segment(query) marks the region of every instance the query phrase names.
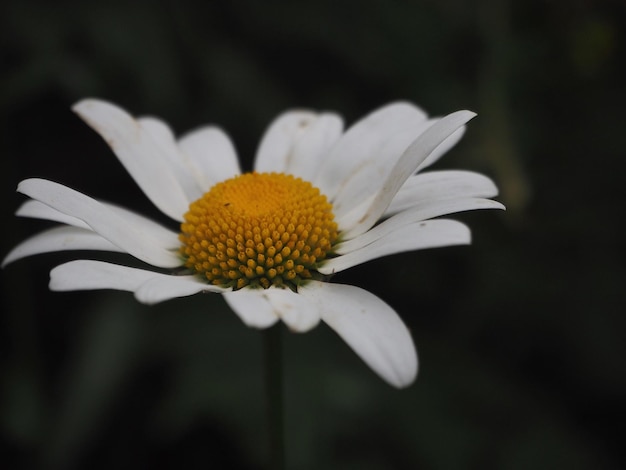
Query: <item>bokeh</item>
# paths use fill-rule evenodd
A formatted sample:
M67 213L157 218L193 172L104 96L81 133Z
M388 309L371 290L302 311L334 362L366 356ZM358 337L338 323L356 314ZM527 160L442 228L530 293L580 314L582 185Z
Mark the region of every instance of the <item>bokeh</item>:
M21 240L49 224L13 217L23 197L13 191L22 178L37 176L57 181L98 198L120 203L168 223L146 199L103 142L69 110L73 102L91 95L117 102L133 113L162 116L179 133L209 122L228 130L248 170L263 129L278 112L295 107L336 110L350 123L376 107L394 100L413 100L435 116L466 108L478 112L462 141L436 167L480 170L498 182L507 211L459 214L473 229L473 245L403 254L373 261L336 276L338 282L357 284L375 293L395 307L412 331L420 356L420 374L414 386L400 392L383 383L324 324L304 336L283 331L288 469L618 469L623 464L626 411L626 274L623 227L626 132L625 4L621 1L458 0L284 1L127 1L43 2L11 0L0 5L0 51L1 257ZM147 307L121 292L50 293L47 288L49 269L85 253L57 253L24 259L0 271L2 298L0 322L0 451L3 469L185 468L261 469L268 458L261 333L244 327L218 296L202 295Z

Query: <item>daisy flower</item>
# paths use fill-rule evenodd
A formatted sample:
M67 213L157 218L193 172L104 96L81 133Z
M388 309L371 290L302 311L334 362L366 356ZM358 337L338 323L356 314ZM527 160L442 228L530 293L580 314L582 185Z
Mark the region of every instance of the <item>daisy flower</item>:
M474 113L462 110L440 118L429 118L420 108L405 102L392 103L371 113L346 130L339 115L301 110L285 112L272 122L258 146L253 172L242 174L232 142L220 128L206 125L177 139L165 123L153 117L135 118L116 105L91 98L75 104L74 111L106 141L124 167L155 206L180 225L178 233L130 210L90 197L53 181L30 178L19 183L17 191L31 198L17 210L17 215L55 221L62 224L23 241L6 256L2 266L29 255L66 250L89 250L127 253L146 265L138 268L94 260L73 260L51 270L50 289L56 291L114 289L133 292L138 301L149 304L203 292L219 293L247 326L264 329L281 319L292 331L306 332L323 320L379 375L393 386L404 387L414 382L419 362L410 333L396 312L376 295L357 287L328 282L333 274L382 256L421 249L470 243L470 230L462 223L439 216L476 209L503 209L501 203L488 199L498 194L494 183L483 175L466 171L422 171L458 142Z

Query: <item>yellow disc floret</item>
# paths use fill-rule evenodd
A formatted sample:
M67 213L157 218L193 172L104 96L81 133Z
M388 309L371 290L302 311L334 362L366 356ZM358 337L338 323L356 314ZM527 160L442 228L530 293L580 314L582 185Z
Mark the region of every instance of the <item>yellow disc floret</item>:
M332 205L318 189L309 183L293 176L281 173L246 173L217 184L191 205L184 217L179 238L182 243L181 251L187 268L205 276L212 284L239 289L248 285L267 288L271 285L289 287L295 290L302 281L316 276L316 265L329 254L337 237L337 227L332 210Z

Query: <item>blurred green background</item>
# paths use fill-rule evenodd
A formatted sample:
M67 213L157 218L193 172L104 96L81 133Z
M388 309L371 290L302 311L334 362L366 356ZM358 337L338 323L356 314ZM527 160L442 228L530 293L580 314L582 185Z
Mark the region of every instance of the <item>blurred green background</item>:
M293 107L337 110L350 123L374 108L398 98L414 101L436 116L465 108L478 112L462 142L436 166L481 171L495 178L509 211L462 214L475 234L473 246L417 252L374 261L336 277L337 281L366 287L394 306L412 330L422 365L417 382L407 390L397 391L381 381L324 325L303 336L284 331L288 469L618 469L626 458L623 442L626 415L625 268L623 223L626 134L625 5L623 1L454 0L422 1L144 1L40 2L12 0L0 6L0 119L2 257L18 242L47 224L12 216L23 197L13 192L20 179L37 175L160 218L100 138L71 113L70 106L82 97L98 96L120 104L134 113L162 116L179 133L204 123L218 123L232 135L247 170L266 125L280 111ZM55 265L83 254L63 253L28 258L1 270L0 365L0 450L3 469L194 468L261 469L267 459L261 334L242 325L219 297L204 295L148 307L119 292L52 293L47 290L48 272Z

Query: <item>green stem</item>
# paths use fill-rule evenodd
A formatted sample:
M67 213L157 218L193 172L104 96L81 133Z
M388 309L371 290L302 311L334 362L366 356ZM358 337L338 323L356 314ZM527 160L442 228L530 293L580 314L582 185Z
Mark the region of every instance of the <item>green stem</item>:
M270 469L275 470L284 470L285 466L284 437L283 398L283 390L281 324L279 323L263 331L264 333L266 397L267 402L270 457Z

